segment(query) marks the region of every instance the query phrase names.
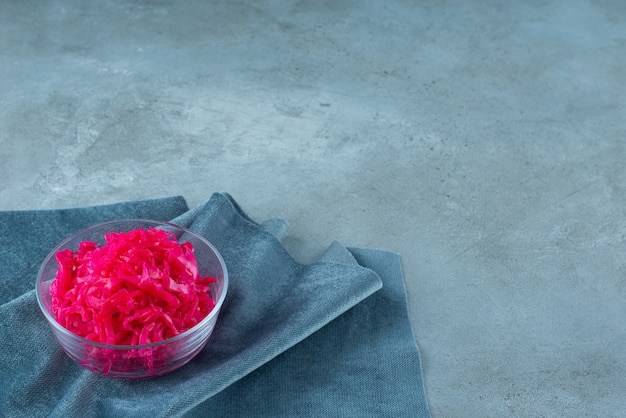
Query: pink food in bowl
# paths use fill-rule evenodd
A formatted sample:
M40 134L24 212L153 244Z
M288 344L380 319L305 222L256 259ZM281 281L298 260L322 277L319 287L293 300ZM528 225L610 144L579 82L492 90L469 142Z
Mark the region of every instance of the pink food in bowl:
M140 229L119 233L112 232L104 236L107 243L100 247L95 242L82 241L78 251L65 249L55 253L59 268L50 288L53 310L58 322L68 330L86 339L104 344L127 345L147 344L171 338L193 327L205 317L216 305L208 293L210 283L215 283L214 277L200 277L192 243L188 242L179 244L171 233L156 228Z
M43 262L37 277L36 294L40 306L62 348L77 363L90 371L112 378L139 379L166 374L184 365L202 350L213 331L228 288L228 274L223 260L215 247L204 238L185 228L164 222L138 219L129 219L102 223L79 231L56 246Z

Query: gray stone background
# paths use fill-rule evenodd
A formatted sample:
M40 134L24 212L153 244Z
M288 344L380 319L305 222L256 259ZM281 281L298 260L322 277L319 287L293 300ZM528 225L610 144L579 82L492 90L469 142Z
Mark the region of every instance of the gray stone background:
M626 409L626 181L625 165L626 3L619 1L296 1L29 1L0 1L0 209L51 209L183 194L191 207L202 203L215 191L228 191L254 219L281 216L291 224L287 246L298 261L310 262L335 238L345 245L390 249L402 255L412 326L421 352L429 405L435 417L492 416L620 416Z

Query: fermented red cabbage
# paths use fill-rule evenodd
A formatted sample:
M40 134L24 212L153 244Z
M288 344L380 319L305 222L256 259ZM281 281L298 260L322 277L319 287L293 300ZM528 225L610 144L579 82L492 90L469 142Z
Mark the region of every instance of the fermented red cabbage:
M89 241L81 242L78 251L66 249L57 252L56 257L59 267L50 288L52 308L58 322L64 327L77 335L95 342L116 345L134 345L158 342L175 336L191 328L208 315L215 305L208 291L210 284L215 282L214 278L200 276L193 246L190 242L179 243L173 234L162 229L151 228L147 229L140 228L127 232L105 234L106 243L101 246Z

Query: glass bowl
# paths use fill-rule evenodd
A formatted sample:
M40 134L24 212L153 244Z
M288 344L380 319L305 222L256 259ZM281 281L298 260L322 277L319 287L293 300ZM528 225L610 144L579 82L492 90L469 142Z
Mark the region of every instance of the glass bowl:
M36 280L36 294L39 306L50 325L54 335L67 355L84 368L98 374L112 378L125 379L141 379L165 374L177 369L187 363L203 349L213 331L228 288L228 275L226 266L221 256L212 244L202 237L187 229L170 223L144 219L126 219L102 223L84 229L63 240L50 252L41 265ZM149 344L131 345L109 345L88 340L69 331L57 321L51 305L50 285L53 281L59 266L55 257L58 251L66 249L77 251L81 241L91 241L101 245L105 243L104 235L110 232L125 232L140 228L147 229L151 227L165 230L174 234L179 243L189 242L193 245L200 275L213 277L217 281L210 285L209 293L215 303L214 307L207 316L193 327L171 338Z

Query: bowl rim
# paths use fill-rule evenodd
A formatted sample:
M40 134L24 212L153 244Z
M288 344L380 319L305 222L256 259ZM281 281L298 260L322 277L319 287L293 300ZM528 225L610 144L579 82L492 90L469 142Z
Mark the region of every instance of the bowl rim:
M227 267L221 255L214 245L201 235L185 227L171 222L156 220L145 218L123 218L94 224L81 229L65 238L61 241L50 251L41 264L36 277L35 286L35 291L38 304L41 310L48 321L54 328L63 334L67 335L81 343L105 349L120 350L135 350L156 347L169 344L187 337L203 327L215 317L218 316L226 296L229 284L229 279ZM68 330L59 323L53 313L48 310L44 304L41 293L41 284L56 280L54 279L44 282L42 276L44 267L66 243L90 230L100 227L120 223L128 223L130 222L152 224L152 226L166 226L176 228L188 233L206 244L215 254L223 270L223 289L213 308L205 318L192 327L177 335L164 340L145 344L129 345L118 345L102 343L90 340L80 336Z

